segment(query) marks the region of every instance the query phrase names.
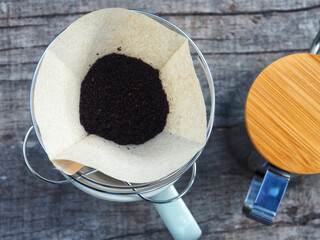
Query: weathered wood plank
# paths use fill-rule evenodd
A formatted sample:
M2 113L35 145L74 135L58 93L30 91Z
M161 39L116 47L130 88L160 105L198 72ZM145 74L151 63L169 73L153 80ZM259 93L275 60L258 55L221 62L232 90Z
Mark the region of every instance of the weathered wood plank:
M166 16L165 18L174 23L182 29L194 39L197 40L200 47L204 53L229 53L234 52L238 53L289 50L309 48L311 42L319 28L318 23L320 12L317 8L293 13L278 13L231 16L209 16L205 15L187 16ZM0 50L31 47L42 46L46 46L59 33L72 22L82 15L68 15L64 16L44 17L21 19L16 19L10 20L12 27L0 28ZM0 20L0 26L8 26L8 20Z
M48 6L48 3L40 0L34 1L3 1L0 6L0 18L14 18L55 15L63 15L85 13L95 10L108 7L119 7L131 9L139 9L153 13L172 14L220 14L245 14L259 12L291 11L296 11L318 7L320 6L320 0L290 1L271 1L266 0L250 2L252 1L234 0L219 1L209 0L189 0L185 1L181 0L173 1L161 1L161 5L157 0L146 1L142 0L133 1L117 0L102 1L104 0L94 1L87 0L85 1L68 1L58 0Z
M174 16L175 17L168 16L167 19L183 29L194 39L199 40L209 39L210 42L202 43L206 45L200 48L205 52L218 53L228 53L232 52L239 53L273 51L282 51L308 48L319 29L319 22L320 12L317 8L311 10L292 13L283 13L261 14L233 16L192 16L183 18Z
M291 53L307 51L318 27L316 23L320 12L316 10L309 10L307 14L303 11L296 13L278 13L274 15L266 17L262 17L257 24L252 21L258 16L194 16L186 18L182 16L176 17L166 17L170 20L176 23L192 36L195 36L196 42L200 48L205 54L211 68L215 80L217 95L217 112L218 116L222 116L220 111L225 111L227 103L224 96L228 92L234 89L231 87L235 85L235 81L240 81L234 77L245 77L252 80L257 71L267 66L269 56L266 52L280 56L285 54L282 52ZM59 31L65 26L66 22L70 22L79 16L62 16L48 20L45 18L34 19L30 26L14 28L8 28L0 29L0 40L0 52L2 56L0 59L0 80L31 80L37 62L46 46ZM217 119L216 127L227 124ZM252 73L243 75L244 69L247 71L249 66ZM253 57L243 57L245 53L252 54L254 53ZM38 21L43 21L39 26L35 24ZM255 57L260 54L259 58L257 64ZM225 84L226 90L219 88ZM259 33L260 26L265 26ZM300 26L299 29L289 26ZM220 103L219 96L224 98ZM224 80L230 77L231 81ZM236 54L241 52L241 57ZM19 19L17 20L23 23L23 20ZM243 30L249 28L249 32ZM281 22L286 24L275 24ZM232 62L232 65L225 63ZM273 61L278 58L272 58ZM288 21L285 19L293 19ZM259 62L264 59L265 61Z
M0 196L0 239L90 239L168 239L169 235L151 204L140 202L127 204L112 203L96 199L85 194L70 185L55 186L46 184L35 178L32 175L22 163L21 144L8 148L1 148L1 152L6 154L1 158L1 165L7 165L6 169L0 167L0 181L4 191ZM241 213L241 208L252 174L238 165L228 150L226 131L214 131L208 146L198 162L198 177L190 192L184 199L202 228L203 232L203 239L283 239L287 238L294 239L306 238L320 234L320 208L318 201L320 190L314 182L320 181L320 175L296 177L290 185L283 203L280 208L275 225L271 227L267 227L246 218ZM39 171L47 175L52 171L43 158L45 157L39 145L34 145L29 148L33 163L37 163ZM189 181L186 175L177 185L180 189Z

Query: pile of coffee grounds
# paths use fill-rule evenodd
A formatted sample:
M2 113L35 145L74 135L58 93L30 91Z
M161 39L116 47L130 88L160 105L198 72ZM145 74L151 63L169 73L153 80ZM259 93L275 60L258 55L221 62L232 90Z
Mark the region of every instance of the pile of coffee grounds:
M169 109L168 102L159 77L159 71L153 68L139 59L134 58L119 54L110 54L98 59L89 70L81 85L80 104L80 122L89 134L94 134L121 145L134 144L141 144L153 138L163 130L166 124L166 120Z

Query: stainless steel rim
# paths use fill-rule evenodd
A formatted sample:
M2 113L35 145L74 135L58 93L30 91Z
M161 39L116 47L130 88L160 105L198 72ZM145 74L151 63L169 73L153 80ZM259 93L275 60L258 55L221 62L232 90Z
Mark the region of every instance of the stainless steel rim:
M172 198L164 200L157 200L143 196L144 195L140 193L138 194L140 198L146 201L156 204L163 204L172 202L179 199L185 195L189 190L193 184L196 177L196 161L193 165L192 170L192 174L188 184L187 187L176 196Z
M319 52L320 46L320 29L315 38L316 39L314 39L309 51L310 53L317 54Z

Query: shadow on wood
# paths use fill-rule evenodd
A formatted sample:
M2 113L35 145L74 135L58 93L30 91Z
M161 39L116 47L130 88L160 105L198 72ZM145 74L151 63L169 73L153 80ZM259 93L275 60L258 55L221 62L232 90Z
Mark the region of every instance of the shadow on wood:
M231 95L226 116L226 120L227 126L231 126L226 129L227 146L229 150L232 155L234 160L240 168L239 170L244 174L248 175L252 175L257 168L259 168L263 162L265 162L264 158L258 153L251 141L246 128L244 117L244 113L245 105L247 94L250 88L251 81L247 81L248 84L246 84L240 87Z
M245 85L240 87L234 92L230 98L233 101L229 102L226 117L226 124L231 127L226 127L226 141L228 149L232 155L234 162L239 166L239 170L242 174L252 176L254 173L266 160L257 150L251 140L248 134L246 126L245 121L244 113L247 95L251 86ZM296 184L300 184L303 180L303 175L291 174L291 183ZM249 85L251 81L248 81Z

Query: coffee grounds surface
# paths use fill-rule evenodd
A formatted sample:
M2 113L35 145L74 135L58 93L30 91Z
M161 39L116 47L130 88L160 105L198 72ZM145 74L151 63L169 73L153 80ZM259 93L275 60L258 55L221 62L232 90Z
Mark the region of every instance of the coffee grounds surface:
M168 102L159 77L159 71L153 68L139 59L134 58L119 54L110 54L98 59L89 70L81 85L80 102L80 122L89 134L94 134L121 145L134 144L138 145L143 143L154 137L164 129L169 108Z

